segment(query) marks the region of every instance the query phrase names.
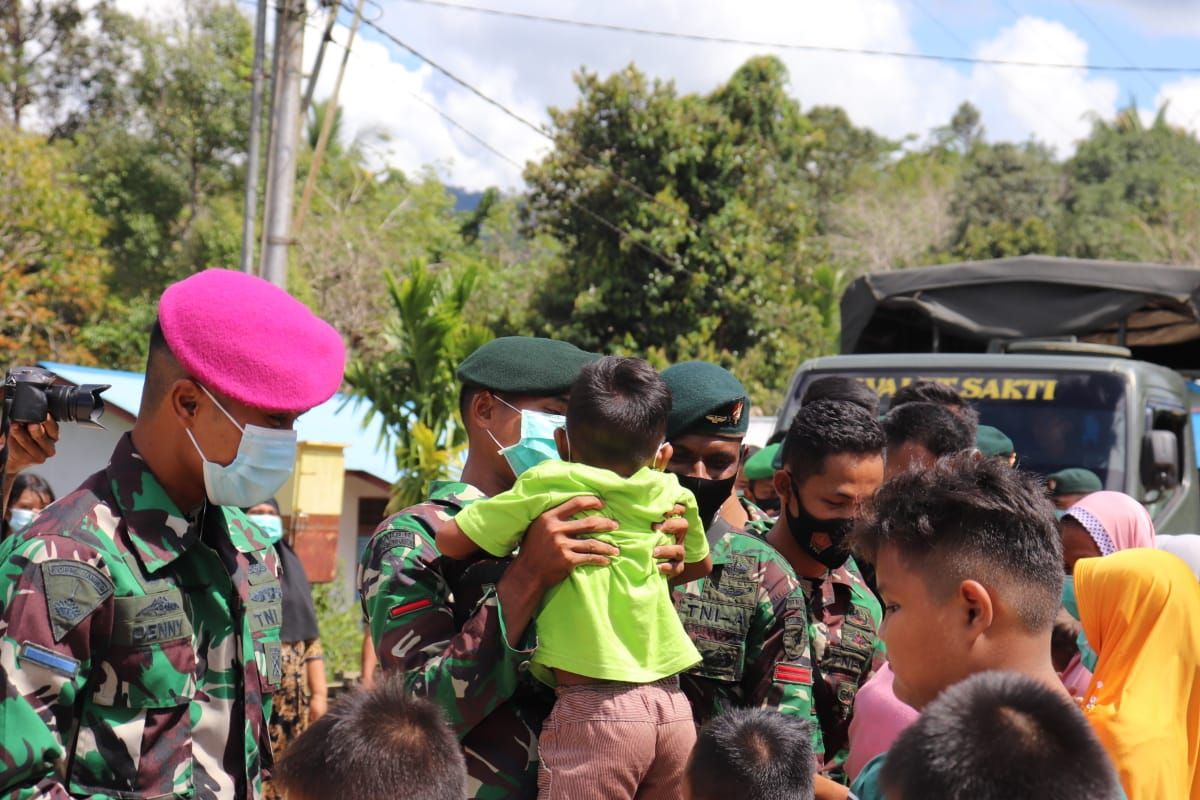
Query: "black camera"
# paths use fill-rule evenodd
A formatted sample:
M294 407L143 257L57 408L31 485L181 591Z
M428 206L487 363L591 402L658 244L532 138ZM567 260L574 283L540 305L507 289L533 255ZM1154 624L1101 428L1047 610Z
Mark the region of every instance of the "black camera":
M104 403L100 396L110 385L88 385L72 386L57 384L54 373L35 367L15 367L6 374L3 386L3 413L0 418L7 422L40 423L49 415L58 422L69 422L92 428L100 428L99 422L104 410Z

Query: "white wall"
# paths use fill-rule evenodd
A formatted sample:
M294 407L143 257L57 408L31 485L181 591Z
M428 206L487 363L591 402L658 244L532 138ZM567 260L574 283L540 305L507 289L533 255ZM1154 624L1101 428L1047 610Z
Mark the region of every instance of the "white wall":
M358 507L360 498L387 498L388 492L374 483L351 473L346 473L343 494L343 509L340 521L337 549L337 554L340 581L345 598L357 603L356 575L358 560ZM377 524L378 520L370 520L372 527Z
M29 472L39 475L48 481L57 497L61 497L77 488L84 480L107 465L113 450L121 436L132 428L132 423L109 413L104 420L106 430L85 429L70 423L61 423L56 456L46 463L30 468Z

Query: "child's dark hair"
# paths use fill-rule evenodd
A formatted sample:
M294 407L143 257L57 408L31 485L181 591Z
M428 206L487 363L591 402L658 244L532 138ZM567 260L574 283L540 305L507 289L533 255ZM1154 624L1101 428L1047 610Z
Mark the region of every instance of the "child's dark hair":
M353 798L357 800L388 800L401 795L410 800L462 800L466 795L466 767L460 747L439 709L429 701L406 694L402 675L388 676L371 690L359 690L341 698L290 745L275 772L274 778L284 790L309 798Z
M913 402L894 407L882 422L888 448L896 448L907 442L919 444L937 458L972 449L975 444L974 438L967 424L945 406L929 402Z
M688 765L688 779L693 800L736 798L743 800L807 800L813 797L813 775L816 769L811 744L812 732L806 721L768 709L754 708L732 710L708 723L699 735Z
M37 494L47 506L55 501L55 494L48 482L36 474L25 472L20 472L13 479L8 499L9 508L27 491Z
M873 522L857 531L851 543L857 554L874 564L883 546L895 547L904 563L923 576L931 594L942 599L955 592L963 580L978 580L1001 592L1030 632L1050 631L1060 605L1063 579L1061 544L1054 508L1040 482L995 459L981 459L970 451L941 459L932 469L903 473L885 483L876 496Z
M824 400L849 402L862 407L874 416L878 416L880 398L869 386L856 379L840 375L828 375L816 379L807 386L801 399L801 406Z
M936 381L921 380L898 389L893 398L889 408L894 409L903 405L916 402L933 403L947 408L966 423L970 437L973 441L977 430L979 417L977 410L963 399L959 392L952 386Z
M825 459L829 456L847 453L858 455L881 454L884 446L884 434L876 417L861 406L847 401L821 400L802 406L793 419L782 447L782 461L799 483L823 471Z
M1014 673L985 672L970 677L948 689L926 707L917 722L903 732L887 754L879 782L889 798L901 800L951 800L968 797L977 800L1009 800L1013 798L1118 800L1124 794L1106 753L1081 711L1065 696L1027 676Z
M612 356L606 356L583 367L572 387L567 410L567 432L573 460L608 468L623 474L631 474L652 461L665 436L666 426L672 403L670 387L649 364L640 359Z

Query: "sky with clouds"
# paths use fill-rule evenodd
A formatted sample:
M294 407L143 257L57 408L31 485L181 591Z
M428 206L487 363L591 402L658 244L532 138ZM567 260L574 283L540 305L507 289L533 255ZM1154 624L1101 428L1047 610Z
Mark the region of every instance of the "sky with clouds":
M1109 118L1132 101L1147 117L1167 103L1170 122L1200 132L1200 0L810 0L445 0L452 3L609 24L747 40L1071 64L1195 67L1193 73L1125 72L997 66L791 50L775 50L790 69L792 95L803 105L834 104L844 107L854 121L889 137L926 136L931 128L945 123L965 99L980 107L989 140L1039 139L1065 157L1088 131L1094 115ZM746 59L771 48L671 39L505 18L399 0L370 0L365 16L510 109L539 124L547 121L547 106L570 106L577 98L571 75L582 66L605 75L632 62L652 76L672 80L681 91L708 92L721 83ZM547 147L546 139L487 103L364 25L354 43L341 95L347 136L367 135L374 156L410 172L431 164L447 183L478 191L492 184L511 189L520 187L520 171L478 144L429 108L434 106L517 162L537 158ZM341 46L332 48L318 82L317 97L331 93ZM122 6L138 14L162 14L167 0L119 0ZM304 47L310 63L320 38L320 16L314 9ZM351 14L342 11L333 39L346 43ZM238 0L249 15L254 3Z

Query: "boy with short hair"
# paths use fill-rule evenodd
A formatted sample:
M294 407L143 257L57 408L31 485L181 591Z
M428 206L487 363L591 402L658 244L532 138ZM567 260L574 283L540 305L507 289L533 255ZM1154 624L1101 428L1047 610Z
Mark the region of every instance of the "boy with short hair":
M852 543L855 551L874 561L886 616L881 632L895 679L895 696L918 710L930 703L942 690L975 673L997 669L1022 673L1069 700L1051 660L1051 633L1060 604L1063 579L1061 544L1054 510L1041 484L997 459L979 459L966 452L940 460L930 470L906 472L885 483L875 499L876 516L872 524L859 530ZM881 756L864 768L853 788L862 800L881 797L877 782Z
M339 699L330 709L294 741L275 770L274 780L291 800L326 800L330 798L352 798L356 800L391 800L399 795L409 800L462 800L466 795L466 770L461 748L438 708L428 700L408 695L402 675L389 675L370 690L359 690Z
M880 779L888 800L1011 800L1016 797L1043 800L1124 800L1120 783L1107 754L1076 704L1037 680L1015 673L987 672L970 677L948 689L927 706L916 723L901 734L890 751Z
M537 618L538 645L531 662L534 676L556 687L558 698L539 739L539 798L677 797L682 790L683 768L696 736L690 708L676 675L701 660L671 603L668 584L651 553L666 537L655 526L682 509L688 525L682 583L707 575L712 565L694 497L671 474L660 471L670 459L671 447L663 441L672 397L661 377L643 360L608 356L583 367L569 397L565 428L554 431L558 450L564 461L546 460L521 473L511 490L474 503L437 529L438 550L448 558L466 558L481 548L493 556L506 556L520 544L520 537L535 517L575 496L595 495L606 504L598 513L616 521L616 530L593 536L620 549L608 566L582 566L548 593Z
M726 800L731 797L746 800L811 800L814 795L812 732L808 723L798 718L765 708L731 710L708 723L700 733L688 765L688 800Z
M939 458L974 448L975 442L970 426L946 406L930 402L911 402L894 407L882 421L887 444L885 464L885 479L914 467L927 468Z

